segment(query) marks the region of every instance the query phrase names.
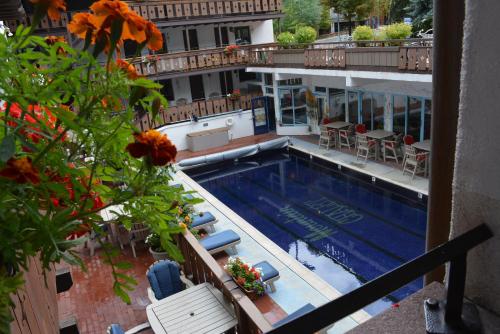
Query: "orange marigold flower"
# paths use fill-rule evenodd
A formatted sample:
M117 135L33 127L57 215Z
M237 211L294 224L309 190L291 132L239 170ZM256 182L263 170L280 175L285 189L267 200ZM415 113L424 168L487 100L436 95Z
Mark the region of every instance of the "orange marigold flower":
M64 43L67 40L63 37L65 36L49 36L45 37L45 42L49 45L53 45L58 42Z
M238 277L236 280L239 285L242 286L244 285L246 281L245 280L243 277Z
M174 144L169 140L167 136L155 130L150 130L135 135L135 142L128 145L126 149L133 157L138 158L145 156L150 157L153 165L162 166L175 161L175 157L178 152Z
M191 221L191 217L189 216L185 216L184 220L186 223L190 223Z
M72 33L81 38L84 39L86 38L87 32L91 31L93 32L98 29L96 24L97 18L93 15L89 13L78 13L73 16L71 21L68 25L68 30Z
M179 226L183 229L186 229L187 227L187 225L186 224L181 222L180 224L179 222Z
M53 20L59 20L60 18L60 11L65 11L66 9L66 5L64 0L30 0L31 2L35 4L43 7L46 8L49 17Z
M34 184L40 184L40 178L38 170L33 166L31 158L27 157L17 159L15 158L10 158L7 162L6 166L0 172L0 176L11 179L20 184L30 182Z
M118 68L122 70L126 73L128 78L133 80L138 78L139 76L134 65L131 64L126 61L121 59L117 59L116 64Z
M146 37L147 45L150 50L157 51L161 49L163 45L163 38L162 34L155 24L149 21L148 20L146 27Z

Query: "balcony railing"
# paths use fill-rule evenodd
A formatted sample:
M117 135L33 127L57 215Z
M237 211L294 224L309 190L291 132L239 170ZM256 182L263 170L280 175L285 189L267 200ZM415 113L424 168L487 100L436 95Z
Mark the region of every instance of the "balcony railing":
M136 126L143 131L174 123L190 120L194 115L198 118L213 116L224 113L242 109L243 110L247 110L251 108L251 100L255 95L242 95L239 99L233 100L228 97L222 97L212 98L205 100L194 101L194 102L180 106L173 106L159 111L159 119L155 120L148 114L138 115L135 121Z
M219 1L188 0L180 1L152 0L147 1L127 1L131 7L142 16L150 20L170 20L193 19L207 17L238 15L246 14L251 15L277 12L281 12L282 8L282 0L261 0Z
M195 237L188 231L178 237L178 245L184 257L183 270L187 276L191 276L193 283L198 284L208 282L221 291L226 299L232 303L238 322L237 329L237 333L242 334L251 334L264 333L270 331L272 327L255 305L236 284L230 276L223 270L215 259L203 248Z
M240 46L240 49L232 53L227 54L223 48L208 49L202 50L162 54L139 58L133 62L138 73L147 76L152 76L165 75L183 72L201 71L216 68L246 66L250 60L251 50L257 46L248 45L246 46ZM261 47L274 44L263 44L258 46Z
M275 47L271 48L252 49L248 65L280 67L314 68L329 69L343 69L377 71L409 71L428 72L432 71L432 40L424 39L416 39L412 40L371 41L357 42L323 43L318 44L306 45L288 49Z

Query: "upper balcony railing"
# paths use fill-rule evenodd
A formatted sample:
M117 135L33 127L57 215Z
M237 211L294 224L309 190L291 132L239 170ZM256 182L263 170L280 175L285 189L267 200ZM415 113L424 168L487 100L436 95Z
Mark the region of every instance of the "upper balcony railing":
M206 17L217 17L237 15L251 15L271 13L279 13L282 9L282 0L250 0L228 1L184 0L179 1L155 0L144 1L127 1L130 6L138 13L150 20L171 20L194 19Z
M327 69L363 70L370 71L385 71L432 72L432 39L408 39L406 40L372 41L354 42L320 43L296 46L292 48L283 48L275 46L274 48L259 48L258 46L251 50L249 65L255 66L274 67L316 68Z
M199 19L212 19L216 21L220 18L227 18L233 16L254 16L257 20L259 15L272 14L280 14L283 7L282 0L245 0L233 1L229 0L221 1L189 0L179 0L175 1L165 0L144 0L140 1L126 1L132 9L145 18L157 22L178 22L170 25L181 25L186 24L188 19L190 24ZM39 30L65 29L72 16L76 11L72 10L71 1L68 5L68 12L62 13L60 20L54 20L44 17L38 27ZM20 18L4 18L4 23L13 33L21 23L26 26L31 24L31 16L30 15ZM165 24L166 27L171 24Z
M213 116L237 110L247 110L251 108L251 98L258 95L245 94L247 95L241 95L240 98L234 99L224 96L194 101L191 103L182 104L175 106L171 106L160 110L158 119L154 119L147 113L140 115L138 114L135 120L136 126L143 131L174 123L186 121L192 119L194 116L198 118Z
M161 54L150 56L146 56L138 58L133 62L138 73L147 76L154 76L167 75L182 72L186 72L201 71L216 68L244 66L250 63L251 50L255 49L257 46L253 45L240 46L238 51L230 53L226 53L223 48L208 49L192 51ZM271 48L275 44L263 44L258 46L260 48Z

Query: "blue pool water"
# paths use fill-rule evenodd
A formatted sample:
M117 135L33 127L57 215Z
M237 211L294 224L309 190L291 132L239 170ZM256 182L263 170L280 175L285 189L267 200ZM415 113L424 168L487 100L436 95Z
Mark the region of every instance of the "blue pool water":
M426 225L426 206L414 200L338 171L330 167L326 167L292 153L278 152L270 156L258 157L235 164L233 162L188 172L197 182L291 255L342 293L346 293L416 257L424 252ZM419 279L393 293L389 296L365 308L370 314L376 314L422 287L423 280Z

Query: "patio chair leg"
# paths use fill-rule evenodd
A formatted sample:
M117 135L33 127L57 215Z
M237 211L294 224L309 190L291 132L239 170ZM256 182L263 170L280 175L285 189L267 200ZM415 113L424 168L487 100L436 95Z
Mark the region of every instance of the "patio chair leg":
M237 252L236 246L232 246L231 249L231 253L232 251L233 255L238 253Z
M138 257L136 255L135 246L135 242L133 241L132 240L130 244L132 249L133 255L134 258Z
M267 285L269 285L271 292L274 292L272 293L276 292L276 289L274 283L275 282L271 282Z
M214 225L211 225L210 228L211 232L214 233L216 232Z

